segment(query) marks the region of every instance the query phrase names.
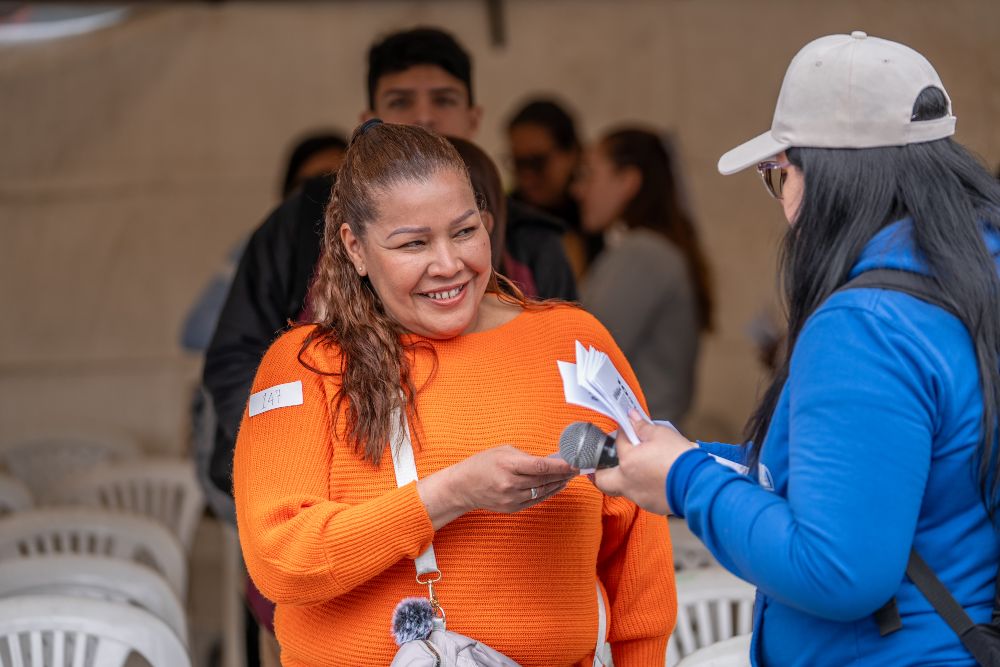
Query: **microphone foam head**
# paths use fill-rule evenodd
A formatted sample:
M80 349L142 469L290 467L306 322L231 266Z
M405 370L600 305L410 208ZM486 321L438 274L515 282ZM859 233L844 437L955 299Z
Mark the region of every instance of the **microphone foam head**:
M560 453L563 459L578 469L591 469L596 468L600 457L600 450L605 434L596 426L587 422L575 422L568 425L562 432L559 445Z

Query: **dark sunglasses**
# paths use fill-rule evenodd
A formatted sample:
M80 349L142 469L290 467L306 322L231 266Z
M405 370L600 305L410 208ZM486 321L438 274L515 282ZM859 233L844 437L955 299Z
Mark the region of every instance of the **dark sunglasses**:
M532 172L538 174L543 173L547 168L550 158L550 154L532 154L534 155L515 156L510 158L515 172Z
M782 189L787 176L787 168L793 166L788 162L764 161L757 164L757 169L767 190L772 197L778 200L782 200Z

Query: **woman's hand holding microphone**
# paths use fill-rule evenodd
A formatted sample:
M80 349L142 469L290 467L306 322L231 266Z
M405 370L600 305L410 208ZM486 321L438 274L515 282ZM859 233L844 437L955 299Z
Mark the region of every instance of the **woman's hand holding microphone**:
M596 470L593 481L601 491L610 496L625 496L643 508L654 513L664 515L669 513L665 487L667 475L680 454L698 446L685 438L673 428L653 424L643 420L634 409L628 416L641 443L634 446L623 433L619 433L616 443L619 462L618 466Z

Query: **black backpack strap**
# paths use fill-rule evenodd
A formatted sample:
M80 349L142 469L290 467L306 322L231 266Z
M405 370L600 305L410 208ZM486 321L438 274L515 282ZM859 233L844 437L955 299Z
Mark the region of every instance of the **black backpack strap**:
M906 571L906 575L916 586L953 631L961 638L976 625L968 615L962 606L958 603L932 570L915 549L911 549L910 556Z
M915 549L911 549L910 557L906 571L907 575L960 640L979 665L988 666L1000 665L1000 628L986 624L980 625L974 623L962 606L958 603Z
M953 305L942 292L936 280L929 276L908 271L889 269L874 269L860 274L843 285L839 290L858 288L869 288L884 289L902 292L941 308L958 317L958 313Z
M902 622L895 596L873 614L879 630L880 636L884 637L902 628Z

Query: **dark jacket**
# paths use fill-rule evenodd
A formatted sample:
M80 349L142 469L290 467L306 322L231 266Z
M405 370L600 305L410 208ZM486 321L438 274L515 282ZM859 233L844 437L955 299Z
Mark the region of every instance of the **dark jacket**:
M231 467L237 432L257 367L271 343L291 322L297 320L304 310L306 295L320 251L324 214L333 180L327 175L306 182L301 190L280 205L251 236L240 261L205 358L203 383L212 400L217 418L209 474L214 484L231 495ZM561 236L565 228L560 221L517 202L509 201L506 245L510 256L530 268L540 297L576 300L577 294L573 274L562 248Z

